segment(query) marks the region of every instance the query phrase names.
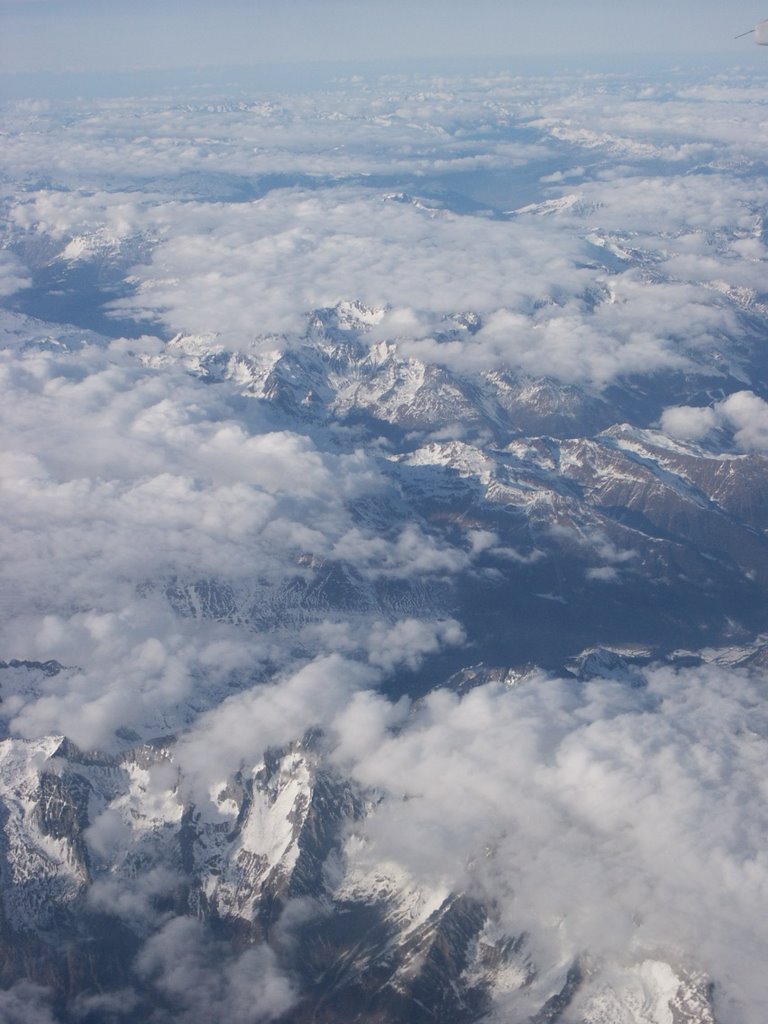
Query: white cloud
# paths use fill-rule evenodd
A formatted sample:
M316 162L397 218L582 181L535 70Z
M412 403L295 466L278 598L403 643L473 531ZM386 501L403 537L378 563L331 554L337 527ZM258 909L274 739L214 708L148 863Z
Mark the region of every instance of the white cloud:
M596 962L644 960L650 951L700 969L717 979L725 1020L740 1019L758 1024L768 1007L760 980L760 957L766 934L761 908L768 888L768 869L761 840L767 824L760 795L765 787L760 771L768 728L763 712L765 679L713 668L679 672L663 668L647 671L645 688L599 679L585 685L533 676L512 690L489 684L460 699L446 691L432 694L403 721L402 711L363 694L336 720L342 738L337 755L362 783L388 795L365 824L356 827L367 842L349 848L354 864L396 865L399 872L425 886L463 887L492 893L510 935L528 932L535 957L543 964L561 963L588 950Z
M413 619L404 619L389 627L376 623L368 638L369 661L374 665L390 670L399 664L405 664L413 669L418 668L425 655L436 652L446 645L460 645L465 639L465 634L460 624L454 620L434 623Z
M586 579L593 581L612 583L617 582L620 578L619 572L612 566L601 566L589 568L586 573Z
M116 917L142 929L148 924L155 925L171 915L158 913L153 902L159 897L172 893L181 881L180 875L167 867L159 866L141 872L130 878L106 874L96 879L88 890L87 899L90 908L97 912ZM93 849L93 829L89 829L88 845ZM98 820L103 820L104 814Z
M715 410L710 407L702 407L678 406L665 409L661 418L661 429L671 436L685 440L697 440L704 437L717 427L718 419Z
M442 314L469 308L490 311L507 306L528 308L536 301L551 302L553 288L576 293L588 283L589 275L577 267L581 244L542 225L532 231L526 226L424 210L410 204L387 203L375 191L337 187L309 193L296 190L272 193L253 205L225 207L201 205L194 209L160 208L160 218L183 216L183 224L166 223L162 231L170 236L156 250L149 265L137 267L138 297L120 302L115 308L162 316L172 329L205 333L218 332L231 344L242 344L264 333L302 330L307 312L355 298L372 307L387 306L412 310L431 327ZM510 265L517 267L514 277L508 274Z
M78 996L74 1001L72 1011L75 1019L101 1019L107 1024L118 1021L134 1012L139 1003L139 998L132 989L123 989L112 992Z
M273 952L266 946L255 947L222 962L210 940L206 938L203 925L195 919L178 918L169 922L146 943L137 962L138 969L171 1004L171 1012L164 1019L180 1024L206 1024L215 1019L230 1019L241 1024L260 1024L280 1017L295 1005L297 994L291 979L279 969Z
M595 265L583 239L584 219L547 219L531 215L509 222L425 211L413 205L385 203L374 193L337 187L316 193L277 192L250 206L184 208L184 225L162 227L169 240L158 245L149 264L135 268L138 295L119 302L115 309L163 319L171 329L220 334L228 345L239 347L274 332L302 332L308 311L350 299L393 310L371 332L372 340L397 340L401 353L466 371L509 367L537 375L553 374L563 380L605 383L620 375L689 366L691 352L712 347L723 332L734 329L733 311L717 302L700 282L714 277L732 281L733 287L758 286L761 265L743 262L734 254L729 264L712 261L706 252L686 264L667 259L672 280L649 281L632 268L612 277ZM444 316L466 308L481 312L487 321L478 335L454 343L433 340ZM669 249L669 238L646 238L644 245ZM695 200L710 203L711 188ZM662 222L663 209L653 208L652 216ZM160 209L161 218L178 212ZM638 190L638 207L647 202Z
M179 762L195 803L204 807L207 799L219 790L231 772L261 756L268 748L282 746L301 738L309 728L328 728L356 691L368 688L378 680L378 673L360 663L332 654L315 660L292 673L285 674L272 683L254 688L225 700L216 708L199 717L193 728L180 738L178 749Z
M6 1024L56 1024L50 1004L50 992L41 986L28 981L19 981L7 990L0 991L0 1018Z
M114 309L162 319L171 330L218 334L230 347L243 347L274 332L302 332L310 310L352 298L390 310L371 338L397 341L402 352L467 371L509 366L525 372L602 385L626 374L710 363L724 336L738 329L737 310L756 301L763 288L765 248L758 232L768 194L761 178L752 176L746 195L743 181L728 172L729 162L762 152L752 122L753 93L741 77L715 79L705 100L701 84L678 79L665 84L565 77L545 81L503 76L471 80L352 82L323 95L176 105L153 99L142 108L141 133L127 127L136 101L102 102L92 117L69 121L65 146L54 118L45 119L43 133L21 130L37 112L15 110L19 130L9 133L7 159L15 174L51 169L64 183L93 181L92 190L44 190L20 195L9 211L14 230L27 240L56 239L61 248L84 238L84 258L134 253L136 294L119 301ZM546 173L528 197L552 201L549 206L516 201L519 188L510 167L552 167L563 176L562 137L577 146L581 183L570 198ZM450 211L453 184L519 212L511 221ZM485 315L484 328L460 342L435 342L443 314L471 308ZM377 183L406 176L414 195ZM519 124L535 127L539 139L520 138ZM444 198L420 198L420 182ZM148 182L139 202L135 184ZM708 173L691 173L708 161Z
M12 253L0 251L0 299L8 297L21 289L29 286L31 282L27 270Z
M734 438L737 445L746 450L768 451L768 403L750 391L742 391L731 395L719 405L718 411L734 432Z
M661 418L662 429L673 437L689 440L699 440L718 427L732 433L735 445L742 450L762 452L768 451L768 403L753 392L744 390L734 393L712 406L698 407L682 406L665 408Z
M0 648L7 657L50 658L79 669L5 701L3 711L17 735L64 733L82 746L110 745L112 733L119 726L165 735L275 663L284 667L296 658L294 631L309 623L338 622L332 594L315 610L286 612L280 588L310 586L328 559L345 559L354 565L362 593L379 577L404 580L454 574L468 568L476 554L471 542L456 548L411 522L385 536L353 514L352 504L362 498L375 500L388 486L374 456L324 447L306 435L274 428L255 402L247 418L237 419L234 387L212 388L190 377L173 363L143 365L150 342L87 345L73 351L45 348L43 327L12 318L8 322L21 332L3 352L0 370L7 399L0 416L4 455L0 456L0 542L7 610L0 631ZM377 615L363 606L353 618L351 650L389 669L402 662L412 663L461 635L456 623L389 623L391 646L383 654L377 625L364 637L358 621ZM333 634L320 629L304 638L310 644L303 658L336 649ZM260 635L252 626L261 615L284 626Z
M526 562L486 530L470 530L459 544L402 518L386 533L351 506L362 497L375 505L391 485L374 452L342 452L338 436L293 431L233 382L213 386L194 379L157 339L113 342L8 316L4 327L1 373L0 544L4 575L1 656L59 659L69 669L3 696L2 710L16 735L67 734L82 746L110 745L118 725L164 736L177 729L183 793L203 805L232 771L320 726L327 757L382 798L349 855L356 864L393 864L418 884L490 893L510 934L527 932L539 962L559 965L588 948L597 958L690 958L717 980L723 1019L763 1024L768 1008L761 986L768 870L765 855L765 681L739 672L648 670L645 687L531 676L514 689L481 686L462 699L446 691L394 703L373 691L385 674L464 640L462 624L439 615L324 608L306 617L270 596L309 582L334 559L351 562L364 585L419 577L428 586L467 570L483 551ZM32 265L81 270L91 260L131 270L135 292L114 305L255 355L299 339L310 310L348 298L386 309L366 338L397 343L399 353L474 374L499 366L601 388L626 374L716 367L748 316L763 317L765 180L728 173L735 161L764 161L765 131L753 119L760 86L729 78L697 88L599 78L522 80L505 76L466 83L394 81L319 98L218 104L118 101L71 113L65 127L55 109L10 109L2 159L9 178L30 186L8 197L10 240ZM181 1021L266 1020L290 1010L297 993L269 952L258 946L212 969L209 940L196 921L158 922L152 907L175 878L155 869L130 886L103 877L91 890L91 905L158 932L144 948L139 968ZM744 390L708 407L674 406L662 414L663 430L692 441L721 427L745 450L768 451L768 403ZM638 557L591 531L570 536L594 556L586 578L611 585ZM0 994L0 1016L50 1024L45 993L24 984ZM111 808L88 831L91 851L107 863L124 845L126 822ZM482 327L458 340L437 340L446 314L466 309L482 313ZM449 193L456 182L483 203L519 212L506 218L464 212ZM9 296L28 280L21 258L3 255L0 290ZM578 158L579 192L562 196L564 142ZM221 584L219 622L206 617L198 584ZM520 190L504 169L523 166L536 183ZM150 803L171 786L160 772L143 797ZM256 633L260 614L278 626ZM413 184L411 200L391 179Z

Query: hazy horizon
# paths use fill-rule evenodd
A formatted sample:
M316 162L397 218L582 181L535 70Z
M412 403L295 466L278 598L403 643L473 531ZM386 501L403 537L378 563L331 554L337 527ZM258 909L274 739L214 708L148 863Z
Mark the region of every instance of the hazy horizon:
M167 0L154 4L139 0L128 10L111 0L0 0L0 65L5 73L100 72L235 67L298 63L478 59L606 56L723 54L750 63L758 52L749 38L734 40L768 13L759 4L742 4L736 9L719 3L683 1L672 6L660 1L618 8L601 0L572 4L481 0L470 8L460 3L419 0L406 6L374 0L359 5L343 0L326 3L292 0L280 6L231 0L213 6L201 0Z

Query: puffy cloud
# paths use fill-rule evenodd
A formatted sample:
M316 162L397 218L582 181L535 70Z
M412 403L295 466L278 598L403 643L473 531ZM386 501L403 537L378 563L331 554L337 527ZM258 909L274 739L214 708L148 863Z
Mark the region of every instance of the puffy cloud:
M498 685L483 686L462 697L435 691L403 718L404 711L372 696L359 695L335 722L342 738L336 755L363 784L387 795L366 824L355 827L360 838L347 851L357 869L379 864L426 887L464 888L491 894L511 935L528 932L534 956L543 964L560 963L587 950L596 959L644 960L650 952L695 966L717 979L724 1019L760 1022L768 1006L760 981L759 959L766 933L761 908L768 889L768 869L762 839L766 825L760 767L768 738L764 677L706 667L682 672L664 668L646 671L644 687L599 678L586 684L534 675L510 690Z
M118 258L123 269L133 261L132 294L117 301L114 311L162 319L169 329L221 334L229 346L242 347L272 332L302 332L310 310L352 298L389 309L371 337L397 341L401 351L459 369L482 370L503 366L601 386L621 375L709 363L723 336L738 329L738 311L757 302L763 289L765 250L759 229L768 194L760 176L751 177L749 191L727 170L730 161L762 153L754 132L751 83L736 75L711 82L620 83L609 77L536 79L502 76L472 79L355 81L321 95L172 104L149 99L142 108L141 135L130 125L135 101L104 101L89 118L70 112L65 146L53 114L17 108L7 156L14 174L51 166L65 183L94 181L93 190L42 190L21 195L11 206L10 221L31 249L52 238L67 262ZM435 340L445 313L474 308L486 318L482 331L460 342ZM564 193L563 139L577 148L579 192ZM537 171L521 195L519 167ZM22 131L31 116L40 132Z
M165 203L156 210L157 226L164 238L156 248L149 263L133 268L138 294L115 303L115 310L164 319L172 330L221 334L230 344L243 345L257 335L302 331L308 311L357 298L369 306L412 310L423 331L433 328L443 314L469 308L489 312L506 306L528 310L535 303L552 303L553 292L578 293L589 284L590 275L578 264L585 259L582 243L550 224L531 225L464 216L445 210L431 210L412 203L389 202L376 190L337 186L316 191L277 191L247 205L190 204L183 210ZM453 253L448 265L444 253Z
M50 993L43 987L27 981L16 982L10 989L0 991L0 1018L7 1024L57 1024L50 1005Z
M178 1024L206 1024L215 1019L229 1019L240 1024L259 1024L281 1017L295 1004L297 995L292 981L278 966L273 952L266 946L255 947L222 962L216 948L206 936L202 924L194 919L178 918L169 922L146 943L137 961L137 968L169 1005L169 1010L155 1013L153 1020Z
M144 735L177 732L183 792L202 808L232 771L319 725L334 763L382 798L347 852L352 868L389 864L418 885L490 894L510 935L527 931L539 962L562 963L576 954L693 957L718 981L723 1019L762 1024L768 1008L761 987L768 867L765 862L765 682L738 672L649 670L643 686L555 680L536 672L515 688L480 686L464 697L437 691L415 705L373 692L385 674L463 640L462 626L435 610L388 615L350 605L302 617L284 594L340 561L353 564L362 585L425 576L428 584L467 571L482 552L525 562L486 530L469 530L459 545L405 517L384 531L360 509L383 498L392 479L374 453L344 450L340 432L291 430L235 382L202 383L157 338L115 341L8 317L3 330L0 550L7 579L0 639L4 657L57 658L67 669L3 694L2 712L17 735L65 732L82 746L109 745L119 725ZM1 157L10 180L26 183L8 198L10 240L32 275L51 265L66 278L99 264L117 275L125 293L112 310L161 319L169 329L216 335L221 350L241 349L254 358L302 337L310 309L353 297L384 310L364 339L395 342L400 353L473 374L501 366L601 387L627 374L720 367L748 317L763 317L765 181L729 174L733 161L764 160L764 129L754 127L756 86L737 77L691 89L688 84L564 78L502 78L347 86L344 95L234 102L119 101L81 110L15 108ZM91 906L158 931L145 946L138 967L158 997L158 1021L267 1020L291 1009L296 991L262 947L231 955L214 972L209 939L197 921L157 919L153 907L175 878L155 869L130 887L104 874L91 890ZM676 437L699 440L715 427L729 429L742 449L767 448L766 402L745 390L709 407L666 409L661 426ZM610 585L637 557L591 532L572 540L595 554L587 578ZM93 857L108 864L124 846L125 818L115 806L96 819L87 836ZM0 995L0 1014L49 1024L43 992L19 986ZM444 316L465 308L483 314L478 331L446 337ZM21 259L7 255L0 270L5 291L27 281ZM142 797L150 810L173 785L160 769ZM578 160L578 190L565 192L569 160Z
M587 578L592 579L610 581L618 578L617 566L630 564L639 558L639 552L633 549L620 548L606 536L602 530L595 528L580 528L555 524L548 531L564 545L574 545L579 548L585 549L602 561L606 565L587 570Z
M94 1016L105 1024L111 1024L119 1021L134 1012L139 1002L137 994L132 989L125 989L112 992L78 996L73 1002L72 1013L75 1019L93 1019Z
M737 447L747 451L768 451L768 403L753 392L745 390L733 393L713 406L698 407L684 406L670 407L664 410L661 419L662 429L673 437L689 440L700 440L717 428L729 430Z
M661 418L661 427L665 432L673 437L688 440L697 440L704 437L718 426L718 418L714 409L710 407L677 406L665 409Z
M394 623L372 617L359 621L350 619L309 624L300 631L299 636L309 649L317 647L340 654L365 657L373 667L387 671L404 664L413 669L418 668L426 656L445 647L462 645L466 637L460 622L454 619L426 619L404 618Z
M135 926L155 925L165 916L158 913L155 905L158 898L171 892L181 881L179 876L168 868L160 866L138 873L129 879L118 875L105 875L96 879L88 890L87 898L89 906L98 912L117 917ZM94 848L94 826L88 832L89 847ZM103 821L106 815L101 815L97 822L103 837Z
M618 571L612 566L590 567L586 573L586 579L593 581L612 583L617 582L620 578Z
M316 192L276 192L249 206L204 206L183 210L184 222L162 227L167 240L158 244L150 263L134 268L138 293L115 304L116 310L165 320L170 329L222 334L228 345L243 347L262 334L303 332L307 311L351 298L391 310L371 332L371 339L396 340L402 353L460 370L480 371L507 365L535 375L554 374L564 380L604 383L620 375L689 366L691 351L713 347L722 333L734 329L733 310L716 302L701 280L724 279L734 287L759 286L760 264L733 255L729 263L713 262L707 250L684 265L669 258L665 271L674 278L651 282L631 268L613 276L593 261L582 218L542 218L533 213L507 222L429 210L410 203L387 203L374 193L337 187ZM435 340L445 314L471 308L485 315L486 323L474 337L453 342ZM649 248L669 250L668 224L663 237L637 240ZM159 215L178 221L180 210L160 208ZM710 204L710 186L694 199ZM663 210L654 207L652 215L662 221Z
M583 157L592 152L611 153L619 175L629 161L648 164L655 162L703 165L716 154L730 153L735 157L755 159L765 132L765 125L756 126L750 113L754 108L756 81L749 72L716 73L708 81L694 74L686 81L636 79L631 83L607 75L592 89L568 92L553 89L541 108L541 125L556 137L583 148ZM703 119L695 115L706 101L708 117Z
M429 535L416 525L405 525L394 543L354 528L342 536L332 549L333 557L350 562L359 570L368 571L377 570L392 575L435 574L457 572L469 566L473 555L480 552L473 548L471 534L469 550L451 546L437 538Z
M141 181L147 196L163 195L186 199L204 196L239 201L257 198L270 189L305 181L312 185L370 175L394 175L520 167L547 154L545 147L515 133L498 133L498 122L508 126L513 111L527 109L531 91L506 78L479 80L473 90L465 80L453 77L439 82L390 76L379 86L357 76L339 80L324 91L282 94L247 87L237 95L206 95L194 91L184 97L142 97L138 124L135 99L93 99L86 109L66 103L64 124L60 105L21 102L7 104L7 121L11 128L0 161L12 176L36 174L44 163L56 184L76 185L85 179L132 186ZM24 132L30 116L34 119L36 135ZM129 197L124 194L111 201L121 206ZM100 144L108 136L110 147ZM478 147L478 133L485 144Z
M231 690L235 680L244 679L267 658L270 650L257 640L222 624L184 622L157 600L132 600L113 611L35 617L29 614L12 619L3 629L3 646L45 661L52 657L76 669L42 680L37 689L12 695L3 710L16 734L29 738L47 734L65 734L83 747L111 748L117 727L138 730L143 735L170 732L192 716L196 693L204 704ZM85 588L81 599L95 596ZM36 592L26 589L27 597L33 599ZM119 591L111 596L113 604L120 595Z
M460 645L466 637L460 624L456 620L434 623L412 619L405 619L388 628L377 623L370 635L368 656L371 663L386 669L390 669L399 664L404 663L414 669L418 667L426 654L437 652L443 645Z
M768 451L768 403L750 391L742 391L731 395L719 405L718 411L734 432L734 439L739 447L748 450Z
M292 583L309 588L327 560L351 562L362 592L379 577L404 580L464 572L475 558L471 540L454 547L415 523L394 523L387 535L353 511L354 502L378 499L388 484L374 455L344 450L326 439L275 428L259 404L240 415L236 386L211 387L189 376L172 361L156 364L157 345L151 341L49 346L42 326L9 317L9 341L0 364L7 399L0 420L4 445L0 463L0 543L6 580L13 579L14 599L0 629L0 646L7 656L57 660L75 670L41 680L38 688L5 695L3 713L17 735L64 733L85 747L109 745L118 726L158 735L172 731L275 664L284 667L296 659L294 632L304 625L287 617L283 603ZM455 624L406 623L399 631L390 621L391 647L382 654L378 624L368 637L353 623L350 649L388 668L417 659L460 636ZM333 623L339 619L332 591L321 606L295 615L330 627L306 633L304 658L334 649ZM276 628L260 634L252 624L261 617L276 621ZM376 614L363 608L351 620Z
M10 296L22 288L28 287L31 282L26 269L14 255L0 250L0 299Z
M278 677L275 681L231 697L212 710L200 716L193 727L180 738L177 750L186 785L190 787L194 802L204 806L208 797L217 793L231 772L261 756L268 748L282 746L302 737L307 730L315 727L328 728L356 691L368 688L378 680L378 674L369 667L335 654L313 660L295 672Z

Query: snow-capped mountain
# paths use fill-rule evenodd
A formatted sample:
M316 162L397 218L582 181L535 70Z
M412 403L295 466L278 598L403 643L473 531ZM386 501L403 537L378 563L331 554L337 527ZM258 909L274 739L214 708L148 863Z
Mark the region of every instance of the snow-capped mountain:
M4 807L4 894L2 958L4 977L26 976L63 992L118 990L136 985L135 960L145 942L185 916L204 921L216 940L208 955L214 960L266 943L301 988L287 1015L287 1020L468 1021L482 1017L537 1022L627 1020L713 1024L712 981L690 965L651 958L607 964L584 955L572 963L538 961L531 936L506 932L494 903L476 893L424 888L392 864L370 862L359 827L376 812L377 794L365 794L324 763L321 736L308 736L288 749L269 751L263 762L238 771L214 799L219 815L209 816L185 800L172 742L145 744L116 757L85 753L61 738L42 743L6 740L3 746ZM179 1012L179 995L148 983L143 995L122 1007L123 1018L139 1021L160 1007ZM75 1015L86 1020L111 1019L98 1002L82 1002ZM151 771L160 767L168 788L159 789Z
M219 623L285 640L300 660L320 653L313 628L385 621L459 620L484 663L468 669L465 647L404 666L386 683L391 692L470 694L480 686L513 690L536 677L538 663L585 687L591 681L642 694L649 665L758 664L765 648L759 634L768 561L763 531L766 502L765 456L728 450L717 436L706 446L624 423L578 435L587 406L608 408L606 401L550 381L503 379L508 406L499 401L499 374L464 376L399 355L396 345L366 347L365 337L377 314L356 303L312 314L305 339L266 353L229 353L218 342L179 336L156 354L137 356L147 373L181 373L273 417L277 427L311 433L317 446L349 457L365 446L385 483L383 491L348 499L356 530L397 538L417 527L438 561L432 578L390 570L372 575L351 557L299 556L270 579L175 576L138 580L140 599L161 602L184 621ZM244 687L210 683L175 710L119 730L106 752L84 751L63 735L24 740L12 724L19 710L53 694L66 677L76 687L79 668L48 662L8 660L0 668L6 738L3 742L3 971L8 983L23 975L58 992L58 1012L91 1022L110 1019L95 994L130 989L134 994L115 1019L144 1020L152 1007L182 1013L184 998L142 966L148 946L179 920L202 920L213 944L208 955L232 966L250 947L269 948L286 982L286 1021L554 1021L712 1024L713 982L691 952L617 951L615 960L583 949L576 958L548 957L525 927L512 928L481 872L461 889L412 877L402 864L378 858L368 836L389 796L346 773L322 727L240 765L209 792L206 806L186 776L183 729ZM559 427L546 434L522 432L531 421ZM263 684L275 670L266 665L256 674Z
M323 94L12 104L3 109L0 402L0 1021L12 1024L470 1024L763 1024L768 1010L764 986L768 598L768 424L765 170L759 77L676 72L667 79L584 75L346 81Z

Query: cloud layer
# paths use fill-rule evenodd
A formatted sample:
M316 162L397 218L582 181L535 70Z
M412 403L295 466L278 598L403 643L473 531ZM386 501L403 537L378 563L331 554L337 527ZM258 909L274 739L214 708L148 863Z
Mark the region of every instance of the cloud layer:
M443 688L418 701L386 694L387 682L466 642L468 629L444 606L456 580L493 581L492 554L521 577L560 539L602 563L588 569L590 583L640 582L646 553L593 528L569 527L555 487L539 487L538 535L517 551L532 482L565 476L552 443L493 449L518 496L477 518L471 487L490 471L472 446L436 446L407 420L363 449L354 422L330 423L312 411L326 401L324 383L353 348L350 390L363 387L360 364L395 365L376 401L413 400L429 369L437 383L426 400L449 405L458 386L434 367L453 370L478 406L481 376L493 372L510 388L538 378L579 387L568 394L609 403L618 392L637 398L634 428L654 426L672 378L693 394L660 416L666 435L741 451L768 451L768 405L759 368L765 329L765 125L756 122L763 81L736 73L726 76L492 78L352 81L315 96L206 97L7 106L0 295L7 305L0 326L0 559L3 569L0 657L33 663L8 667L0 708L11 746L62 733L84 748L120 748L165 736L175 759L145 772L142 811L177 826L185 805L223 829L235 803L220 796L234 772L257 772L264 754L318 728L323 759L368 798L369 815L347 833L342 882L376 873L439 895L463 890L493 903L503 932L528 935L533 957L551 972L499 1010L521 1020L576 957L589 952L597 975L619 957L618 972L657 959L715 977L723 1024L763 1024L768 1007L761 984L766 935L765 674L708 664L682 671L658 666L586 681L531 671L462 694ZM135 793L123 794L96 816L86 838L101 873L87 903L149 933L136 969L160 1005L155 1020L202 1023L218 1015L253 1024L290 1011L301 992L266 946L220 947L195 919L164 917L155 900L177 885L177 871L152 869L128 886L110 866L129 841ZM0 1015L49 1024L45 993L24 983L0 994ZM273 375L279 352L295 354L310 340L323 372L289 360ZM594 604L595 639L614 605ZM88 995L81 1013L114 1012ZM442 425L445 437L462 436L465 424ZM87 329L97 306L106 333ZM509 514L511 542L494 531Z
M750 330L744 316L763 310L765 251L762 226L768 195L761 175L743 176L763 158L762 128L754 124L755 83L740 76L626 83L609 76L525 80L504 75L488 79L411 82L395 79L385 86L359 81L327 94L175 104L152 100L141 113L141 133L133 129L130 103L102 103L93 118L73 117L64 146L54 112L16 108L5 158L14 175L39 176L56 150L52 173L62 188L33 190L11 203L10 217L20 250L58 252L63 266L83 269L104 258L130 270L131 292L111 304L113 312L161 322L169 332L215 335L228 347L270 346L276 334L301 335L310 311L352 299L386 310L370 339L396 341L403 353L459 369L481 371L504 367L602 387L627 374L702 368L714 375L737 370L723 348L724 339ZM444 316L470 309L483 317L481 330L459 343L439 338ZM68 187L85 179L93 184L89 190ZM38 132L23 131L31 119Z
M463 639L457 623L403 617L401 623L377 620L375 610L347 613L339 623L332 590L315 612L291 609L290 588L311 586L326 561L354 563L357 585L371 605L375 580L451 575L472 564L471 546L452 546L415 523L395 522L384 536L353 512L356 501L377 501L387 485L375 458L321 447L306 435L274 428L256 408L242 420L228 404L233 390L211 388L172 366L143 365L159 344L152 339L75 348L49 347L39 325L12 318L5 322L14 344L4 350L0 371L7 400L2 416L3 454L0 458L0 538L4 567L4 613L0 646L7 656L55 661L78 670L40 682L41 690L14 694L3 705L13 729L28 737L57 731L88 747L108 745L118 725L163 733L189 719L200 701L214 701L275 664L284 664L299 642L306 657L323 650L342 650L368 658L382 672L402 663L415 667L425 654ZM255 632L253 621L276 619L271 632Z
M556 679L535 672L512 687L485 683L462 697L444 689L415 704L393 702L365 688L366 679L353 664L331 658L275 686L236 697L199 720L176 751L199 808L205 806L201 785L215 798L232 769L258 767L258 749L280 747L310 727L324 730L326 756L374 797L368 819L353 825L346 850L346 883L364 887L368 875L374 890L388 877L401 892L416 887L439 903L449 892L468 892L493 903L499 916L497 926L509 935L527 934L530 954L545 974L531 989L502 996L498 1007L516 1018L534 1009L560 968L587 952L593 964L592 994L610 981L612 964L638 965L650 957L716 979L718 1019L759 1024L768 1008L759 974L766 929L762 910L768 889L761 768L768 740L765 675L711 665L695 669L650 668L579 681Z
M756 796L764 788L755 773L768 736L764 713L765 680L712 668L681 674L664 668L648 674L645 689L600 680L581 686L536 677L510 693L487 686L462 699L438 692L415 711L406 729L372 740L370 724L365 727L366 750L358 749L353 769L357 778L390 794L368 826L364 859L397 864L425 885L480 885L501 898L504 923L512 935L529 930L534 942L555 947L537 951L545 963L588 949L598 958L612 958L621 949L631 956L663 948L671 958L695 951L696 965L722 980L724 1019L759 1021L767 1008L756 961L765 936L761 912L768 881L761 839L765 826ZM346 736L358 733L352 710L345 720Z

